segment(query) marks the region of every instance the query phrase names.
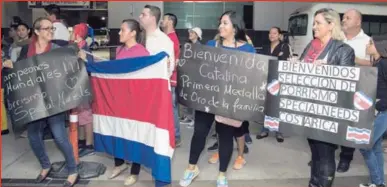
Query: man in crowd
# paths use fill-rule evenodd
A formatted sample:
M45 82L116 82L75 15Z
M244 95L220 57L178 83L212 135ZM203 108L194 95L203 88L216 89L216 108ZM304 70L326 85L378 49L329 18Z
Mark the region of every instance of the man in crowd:
M61 46L66 45L67 45L70 38L70 34L68 29L66 25L60 20L60 10L59 6L52 4L50 5L49 5L44 8L46 16L49 19L53 22L53 25L55 29L54 32L54 41L52 42L56 43Z
M180 49L180 43L177 35L175 31L175 28L177 24L177 19L176 15L169 13L165 14L164 14L161 26L165 34L170 38L173 43L174 52L175 60L175 64L171 78L171 89L173 100L172 99L173 105L174 122L175 126L175 134L176 142L175 144L178 148L181 144L180 126L178 102L176 91L177 81L177 60L179 59Z
M158 24L160 21L161 16L161 12L159 7L150 5L146 5L143 10L139 18L141 26L145 29L147 37L146 38L146 47L150 54L154 55L163 51L165 51L169 56L169 74L172 75L175 65L175 61L173 43L168 36L159 29Z
M361 66L370 66L372 65L370 61L370 56L366 54L366 47L370 40L369 36L363 32L362 27L362 15L359 11L354 9L349 9L351 10L346 11L343 17L342 24L342 29L345 35L345 38L344 42L349 45L354 49L355 53L355 61L356 65ZM340 160L338 165L337 172L343 173L349 170L350 164L352 160L355 149L349 147L341 146Z
M355 61L356 65L363 66L370 66L372 65L370 61L370 56L366 54L366 45L369 44L370 38L362 29L362 15L360 11L353 9L349 9L351 10L346 11L343 17L342 24L342 31L343 29L345 35L345 39L344 41L354 49L356 58L355 57Z
M146 5L143 9L139 17L140 23L146 31L147 38L146 36L146 47L150 54L154 55L164 51L169 55L169 61L168 59L169 65L168 72L170 77L172 76L175 65L175 60L173 43L169 37L159 29L158 23L159 23L161 16L161 12L159 7L150 5ZM169 185L170 184L162 181L156 180L154 185L157 187Z

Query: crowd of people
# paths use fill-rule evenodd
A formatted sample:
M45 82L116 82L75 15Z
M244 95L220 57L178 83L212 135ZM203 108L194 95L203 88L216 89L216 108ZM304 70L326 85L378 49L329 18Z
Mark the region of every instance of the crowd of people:
M139 16L139 21L132 19L123 20L120 27L119 40L122 45L116 49L116 58L121 59L153 55L165 51L169 57L169 70L173 111L175 128L175 144L178 148L181 144L180 124L194 129L190 145L188 165L179 183L183 187L188 187L200 173L198 162L201 153L205 147L207 137L213 125L216 133L211 135L217 141L207 149L215 152L209 159L210 164L220 163L216 183L218 187L228 187L227 174L226 174L233 152L234 139L238 148L237 157L233 165L233 170L240 170L247 162L244 155L248 153L248 144L253 143L249 133L249 121L238 122L234 120L184 107L183 114L179 114L178 96L176 92L177 80L177 62L180 56L180 43L179 38L175 30L178 20L177 16L172 13L162 14L158 6L146 5ZM313 25L314 36L300 57L293 56L291 47L288 43L284 42L283 33L279 27L274 27L270 29L268 37L271 43L259 53L278 57L279 60L288 60L294 63L304 63L325 64L339 66L373 66L378 68L377 97L376 108L378 112L374 124L373 147L369 149L360 149L369 170L370 181L359 186L364 187L385 187L384 170L384 160L382 144L383 136L387 128L387 57L386 52L387 46L380 45L387 40L387 36L376 36L370 37L364 33L361 26L362 18L361 12L351 9L346 12L341 21L339 14L333 9L324 8L315 13ZM3 71L13 68L13 64L23 59L38 55L71 43L76 43L81 50L79 57L89 63L94 63L95 59L90 54L86 40L89 35L89 26L85 23L74 25L72 34L68 31L67 27L60 18L60 8L54 5L50 5L45 8L46 16L35 20L31 28L17 18L10 28L8 46L3 52ZM69 173L66 181L63 186L72 186L76 184L79 178L72 147L69 141L66 128L66 112L30 123L26 132L30 145L41 166L41 170L36 178L36 182L42 182L48 175L52 168L44 146L43 136L49 131L53 134L54 139L59 148L63 153L66 160ZM311 139L307 139L311 153L309 187L329 187L333 185L336 172L345 172L349 170L355 149L341 146L340 160L336 168L335 153L338 145ZM190 43L250 53L256 53L251 39L246 33L242 17L236 11L227 11L220 15L218 33L213 39L205 43L202 39L204 34L200 27L194 27L188 30ZM90 104L85 104L77 108L79 115L79 124L84 130L84 139L79 141L80 157L94 154L93 145L93 119ZM109 180L115 178L128 168L127 161L113 154L114 164ZM130 175L124 180L124 185L128 186L136 183L140 173L141 163L132 163ZM3 102L2 111L3 120L2 135L7 133L5 107ZM262 139L269 136L269 129L262 128L256 139ZM280 132L276 132L275 137L279 143L284 142L284 137ZM156 187L165 185L159 181L156 181Z

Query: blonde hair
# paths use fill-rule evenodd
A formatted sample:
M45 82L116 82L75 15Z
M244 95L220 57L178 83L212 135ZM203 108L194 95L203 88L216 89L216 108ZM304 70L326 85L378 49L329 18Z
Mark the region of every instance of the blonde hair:
M332 28L331 35L332 39L339 40L344 40L345 38L344 34L341 28L341 24L340 17L339 13L332 9L328 8L323 8L317 11L316 12L314 16L316 16L319 14L321 14L324 18L327 23L332 24L334 25L333 30Z

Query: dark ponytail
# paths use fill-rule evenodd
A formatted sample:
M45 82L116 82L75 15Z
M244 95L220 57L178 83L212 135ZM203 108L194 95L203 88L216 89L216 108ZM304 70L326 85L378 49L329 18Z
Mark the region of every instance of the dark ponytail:
M276 29L279 34L283 34L283 32L280 28L275 26L276 27L272 27L272 29Z
M126 19L125 21L124 19L122 23L126 23L131 31L136 31L136 42L146 47L146 35L145 31L141 26L139 22L133 19Z
M139 31L138 33L137 31L136 38L137 43L139 43L143 45L145 48L146 46L146 34L145 30L141 27Z

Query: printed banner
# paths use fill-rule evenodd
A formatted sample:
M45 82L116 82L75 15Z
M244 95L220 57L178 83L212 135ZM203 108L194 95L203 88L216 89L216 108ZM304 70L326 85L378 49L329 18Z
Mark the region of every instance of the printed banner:
M279 131L289 135L294 134L303 135L309 138L345 146L359 148L365 148L371 146L373 123L375 116L375 110L374 103L376 96L377 69L373 67L354 67L323 65L316 65L308 63L293 63L286 61L270 61L269 75L267 88L266 113L264 126L272 131Z

